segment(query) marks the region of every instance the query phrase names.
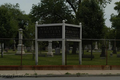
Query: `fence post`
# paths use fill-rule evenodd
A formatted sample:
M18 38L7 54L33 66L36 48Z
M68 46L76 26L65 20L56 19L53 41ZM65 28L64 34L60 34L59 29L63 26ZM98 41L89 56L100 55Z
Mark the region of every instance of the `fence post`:
M21 67L22 65L22 44L21 46Z
M91 42L91 59L92 61L93 50L92 39Z
M108 49L107 44L107 40L106 42L106 65L108 65L108 52L107 51Z

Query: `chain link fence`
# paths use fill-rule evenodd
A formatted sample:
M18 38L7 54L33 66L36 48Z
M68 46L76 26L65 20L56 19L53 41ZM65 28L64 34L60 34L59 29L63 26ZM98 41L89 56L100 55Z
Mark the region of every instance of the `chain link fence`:
M82 42L82 65L120 65L120 48L119 43L120 45L120 40L110 39L83 39ZM36 42L32 39L24 39L22 40L22 44L19 43L19 39L10 39L12 38L7 39L3 38L5 39L0 39L0 65L35 65L35 51L34 42ZM49 43L47 42L39 42L39 61L38 65L62 65L62 53L61 42L52 42L52 50L53 56L48 56L48 47ZM66 49L66 65L79 65L79 59L78 55L79 51L78 47L78 43L68 42L68 44L66 44L67 48Z

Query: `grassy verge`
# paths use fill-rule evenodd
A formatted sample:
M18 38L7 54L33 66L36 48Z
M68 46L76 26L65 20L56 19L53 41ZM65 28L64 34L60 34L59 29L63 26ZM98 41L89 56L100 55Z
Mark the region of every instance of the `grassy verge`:
M20 65L21 63L21 56L19 55L15 55L15 50L14 52L10 51L8 52L10 53L5 53L6 55L5 54L3 58L0 58L0 65ZM54 55L54 57L46 57L48 56L42 57L43 56L39 57L39 61L38 64L41 65L62 65L62 55ZM100 58L100 54L102 53L99 52L93 52L94 57L92 61L90 58L83 58L82 61L82 65L106 65L106 58ZM67 54L67 65L79 65L79 59L78 54ZM22 60L22 64L25 65L35 65L35 59L33 59L33 55L31 54L25 54L24 56L23 54ZM117 54L113 54L113 56L111 57L109 56L111 52L112 51L108 51L108 65L120 65L120 58L117 57ZM90 55L90 53L85 51L86 56L87 55ZM119 55L119 52L118 53ZM12 55L9 55L10 54Z

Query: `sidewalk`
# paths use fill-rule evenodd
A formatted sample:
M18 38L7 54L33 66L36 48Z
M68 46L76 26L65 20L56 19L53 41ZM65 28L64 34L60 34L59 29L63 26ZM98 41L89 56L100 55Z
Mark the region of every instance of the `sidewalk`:
M11 76L9 75L18 76L50 76L48 75L55 76L70 75L77 75L77 74L81 75L85 76L83 75L89 75L87 76L91 75L95 75L97 76L101 75L99 76L105 75L109 75L107 76L111 75L115 75L118 76L116 75L120 76L120 70L0 70L0 75L3 76Z

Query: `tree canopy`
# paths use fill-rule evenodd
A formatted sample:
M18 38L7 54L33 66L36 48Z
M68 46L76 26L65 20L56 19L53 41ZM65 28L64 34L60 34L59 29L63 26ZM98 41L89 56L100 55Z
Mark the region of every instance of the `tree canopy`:
M119 34L120 36L120 31L119 33L120 27L120 2L116 2L115 5L117 5L113 8L117 11L118 14L116 15L112 14L111 17L110 21L112 22L112 27L114 30L114 32L115 38L119 39L120 38Z
M98 3L95 2L95 0L88 1L86 0L82 2L81 5L79 12L77 14L77 21L78 21L82 22L83 26L83 38L87 38L96 39L97 38L98 39L102 38L103 34L103 29L105 25L105 22L103 8L102 10Z
M30 13L31 17L34 22L36 21L40 21L42 23L55 23L62 22L63 19L66 19L68 23L79 24L81 21L83 24L83 37L86 38L100 38L102 37L102 33L104 32L102 32L104 25L105 27L105 21L104 16L103 7L100 7L104 5L104 6L112 0L56 0L58 1L54 0L41 0L41 3L36 4L38 5L33 5L33 6Z
M0 17L1 15L0 20L0 26L1 24L0 29L0 37L2 38L6 38L15 37L16 32L17 28L16 26L18 26L17 23L16 19L15 18L15 14L13 14L13 11L16 11L16 7L18 7L18 5L13 6L11 5L6 4L1 6L0 7ZM14 7L14 8L13 9L13 7ZM13 15L14 15L14 16L13 17ZM13 33L14 33L14 34L13 35Z
M54 23L63 22L61 21L65 19L69 22L73 22L71 21L73 17L72 13L71 15L71 10L69 10L68 5L67 7L65 2L64 4L64 0L41 0L40 4L39 2L38 5L33 5L32 9L30 13L32 18L33 18L33 21L40 21L42 23Z

